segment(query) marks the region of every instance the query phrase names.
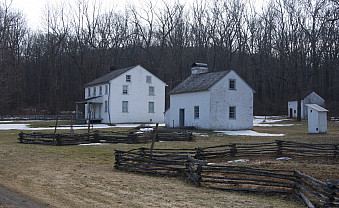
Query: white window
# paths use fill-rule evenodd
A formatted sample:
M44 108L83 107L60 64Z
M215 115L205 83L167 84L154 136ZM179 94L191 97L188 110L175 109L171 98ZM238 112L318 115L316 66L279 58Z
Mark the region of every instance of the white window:
M108 94L108 85L105 85L105 94Z
M108 101L106 99L105 104L105 109L104 109L106 113L108 110Z
M96 87L93 87L93 96L96 96Z
M149 102L148 111L150 113L154 113L154 102Z
M230 106L229 109L229 119L236 119L236 106Z
M131 75L126 75L126 82L131 82Z
M91 97L91 90L92 89L88 88L88 97Z
M102 86L100 86L99 89L99 95L102 95Z
M123 88L122 93L124 94L128 94L128 85L123 85Z
M150 76L146 76L146 83L152 83L152 77Z
M154 95L155 94L154 91L154 86L149 86L149 95Z
M122 101L122 112L128 112L128 101Z
M199 118L199 106L194 106L194 118L197 119Z
M229 89L231 90L235 90L236 88L236 80L234 79L229 79Z

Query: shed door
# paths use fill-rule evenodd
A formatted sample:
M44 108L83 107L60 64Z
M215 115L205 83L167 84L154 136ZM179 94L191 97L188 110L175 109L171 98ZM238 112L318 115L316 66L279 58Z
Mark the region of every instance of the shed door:
M290 118L293 118L293 110L294 109L290 108Z
M185 125L184 126L185 122L185 109L179 109L179 127L184 127Z

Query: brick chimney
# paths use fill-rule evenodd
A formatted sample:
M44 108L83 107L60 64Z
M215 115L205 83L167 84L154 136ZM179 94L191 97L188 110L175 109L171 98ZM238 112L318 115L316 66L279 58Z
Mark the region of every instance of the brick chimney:
M191 75L201 74L203 73L207 73L208 71L208 65L204 63L194 63L193 65L192 63L191 70Z

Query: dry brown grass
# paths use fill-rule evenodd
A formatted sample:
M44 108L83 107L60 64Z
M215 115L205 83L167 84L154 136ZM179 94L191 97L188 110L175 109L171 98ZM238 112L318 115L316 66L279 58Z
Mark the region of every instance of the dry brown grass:
M304 207L291 198L284 196L269 195L222 191L200 188L181 178L169 178L118 171L113 168L114 158L114 149L126 150L142 146L149 147L150 144L136 145L77 146L54 146L27 144L20 144L17 140L18 131L0 131L0 185L23 194L50 207ZM271 141L277 139L276 137L269 138L265 137L260 138L231 136L218 136L212 132L207 132L209 137L197 137L196 142L172 142L156 143L154 148L191 148L201 146L210 146L218 144L226 144L232 142L254 142ZM337 125L329 127L329 134L315 136L306 134L304 123L293 127L255 128L256 131L272 133L289 132L286 137L278 139L285 139L315 142L319 141L338 142L339 129ZM329 174L334 170L330 163L326 169L322 166L313 170L311 165L305 163L309 170ZM264 167L269 164L269 160L262 161L256 160L253 165ZM283 168L282 164L278 163L268 167L276 167ZM296 163L295 167L299 168L300 163Z

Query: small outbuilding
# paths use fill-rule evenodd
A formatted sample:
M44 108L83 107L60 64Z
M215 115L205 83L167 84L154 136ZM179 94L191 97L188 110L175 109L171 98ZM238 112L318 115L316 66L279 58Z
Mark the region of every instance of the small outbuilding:
M325 106L325 100L315 92L311 90L309 91L305 91L301 93L301 101L300 99L301 107L301 119L307 119L308 117L308 110L306 106L306 104L316 104L320 106ZM288 101L288 117L293 118L297 118L298 112L298 97L297 95L293 95L291 101Z
M327 114L328 110L316 104L306 104L306 105L308 108L308 132L311 133L326 133L327 131Z

